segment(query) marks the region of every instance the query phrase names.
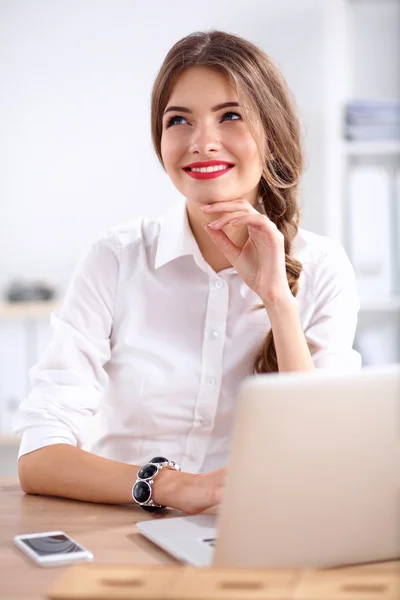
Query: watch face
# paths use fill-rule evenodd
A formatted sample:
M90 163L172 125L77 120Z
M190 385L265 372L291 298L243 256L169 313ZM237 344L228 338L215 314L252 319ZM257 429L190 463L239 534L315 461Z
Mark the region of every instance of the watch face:
M157 465L153 464L145 464L139 471L137 475L138 478L145 480L150 479L158 472L159 468Z
M145 481L139 481L134 485L133 490L133 496L135 500L139 503L143 503L149 500L149 499L151 495L151 489L149 484Z

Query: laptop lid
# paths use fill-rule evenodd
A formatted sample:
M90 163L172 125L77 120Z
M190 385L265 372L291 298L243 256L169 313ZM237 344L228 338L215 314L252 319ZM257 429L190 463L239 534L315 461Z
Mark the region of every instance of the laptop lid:
M382 367L368 367L356 372L339 374L325 371L302 373L260 375L248 378L241 384L228 473L219 522L214 564L218 566L257 566L280 567L315 566L324 567L400 558L400 364Z

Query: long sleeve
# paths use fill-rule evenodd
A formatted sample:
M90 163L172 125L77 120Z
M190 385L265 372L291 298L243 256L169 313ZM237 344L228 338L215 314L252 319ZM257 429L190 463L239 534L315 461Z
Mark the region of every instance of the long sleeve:
M15 431L22 434L19 456L45 446L57 443L67 443L80 446L84 443L85 432L90 425L92 417L97 411L108 380L107 374L103 367L110 357L110 336L112 328L114 303L118 282L120 245L116 235L111 233L107 237L95 243L76 268L61 308L51 315L52 339L39 363L30 370L31 391L27 399L22 401L15 422Z
M343 248L338 244L332 242L329 247L317 264L313 275L313 288L310 295L313 299L314 304L311 322L305 330L305 334L316 368L356 370L361 367L361 356L352 348L356 329L359 306L359 300L353 268Z

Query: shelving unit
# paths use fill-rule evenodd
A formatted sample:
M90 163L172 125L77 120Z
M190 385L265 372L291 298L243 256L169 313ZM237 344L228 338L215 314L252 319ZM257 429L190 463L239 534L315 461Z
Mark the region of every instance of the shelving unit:
M11 446L19 446L20 441L20 437L18 435L14 435L10 434L11 435L0 435L0 447Z
M358 162L368 158L369 164L374 160L381 165L386 164L387 169L391 169L396 164L400 173L400 142L394 141L370 141L366 142L348 141L343 143L344 164L343 167L343 185L346 186L346 175L351 166L354 161ZM377 299L361 299L361 304L360 311L372 314L387 313L400 313L400 295L394 294L390 298L384 297ZM399 332L399 354L400 352L400 330ZM347 217L344 210L344 218ZM398 359L400 362L400 354Z
M351 257L349 242L350 237L347 198L347 186L349 169L359 164L377 164L400 170L400 141L349 141L344 138L344 108L349 101L372 100L400 100L399 53L400 49L400 0L330 0L325 15L325 44L324 61L326 72L324 84L324 161L325 167L324 212L325 234L340 242ZM365 341L367 332L372 332L370 345L367 354L372 356L376 347L376 362L400 362L400 296L393 292L393 296L370 299L362 298L356 335L356 347L359 340ZM367 361L374 363L375 358Z
M372 157L379 156L383 157L388 156L400 156L400 142L394 141L370 141L366 142L350 141L345 141L343 145L342 151L345 156L370 156Z
M361 302L360 310L363 312L377 313L381 312L388 313L396 312L400 311L400 297L393 297L393 299L371 300Z
M60 305L60 301L43 301L39 302L0 302L0 319L17 318L36 318L48 316L54 311L58 309Z
M61 305L59 300L31 302L0 302L0 362L2 370L0 384L0 447L2 456L14 457L16 449L19 445L20 439L18 435L13 434L12 421L21 400L26 397L29 389L29 369L36 363L48 342L50 336L49 317Z

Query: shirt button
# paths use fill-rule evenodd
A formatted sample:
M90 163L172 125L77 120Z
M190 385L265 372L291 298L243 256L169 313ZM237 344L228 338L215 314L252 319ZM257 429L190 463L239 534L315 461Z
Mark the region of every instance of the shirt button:
M220 280L216 280L215 283L215 288L219 290L223 288L224 286L224 282Z
M216 382L216 381L215 377L208 377L207 380L207 384L210 386L215 386Z
M219 337L219 335L217 331L212 331L209 336L211 340L217 340Z

